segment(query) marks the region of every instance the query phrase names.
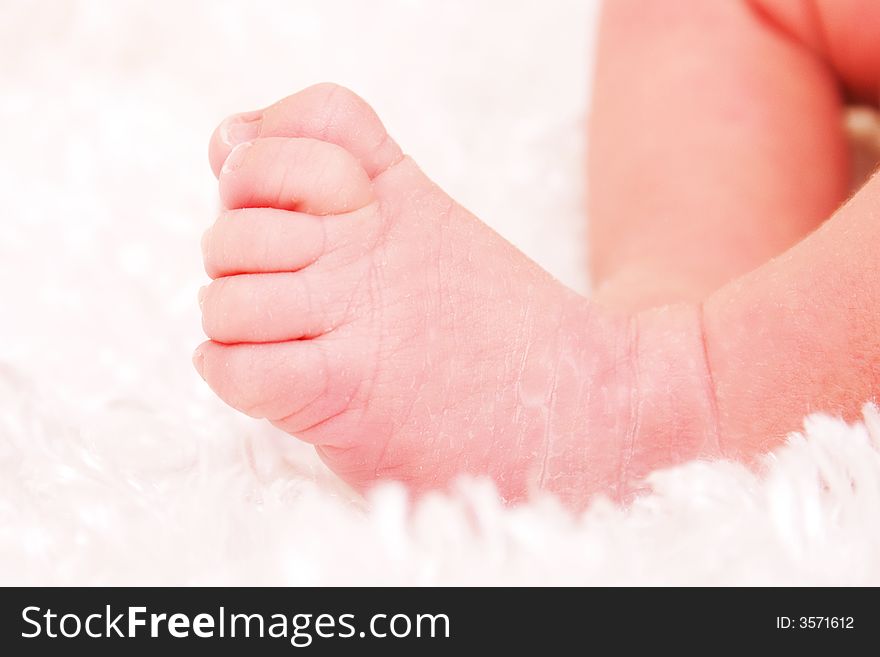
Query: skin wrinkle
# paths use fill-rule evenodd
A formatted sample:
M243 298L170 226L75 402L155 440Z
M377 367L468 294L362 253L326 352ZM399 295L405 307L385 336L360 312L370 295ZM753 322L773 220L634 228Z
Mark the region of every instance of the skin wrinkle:
M304 297L302 305L307 316L313 317L317 315L315 311L312 287L310 283L310 278L306 276L302 276L302 283L301 288L304 292L303 297ZM324 328L322 325L318 330L320 333L324 332Z
M351 404L360 394L366 383L370 382L370 388L376 377L375 371L378 367L377 360L374 358L374 370L372 376L362 376L354 391L348 398L342 410L327 419L328 421L337 417L344 413L352 410ZM323 341L318 345L318 341L334 331L329 331L314 338L316 344L321 347L321 351L325 366L328 367L327 355ZM298 430L300 433L314 429L326 423L324 421L320 421L305 429ZM369 277L369 272L359 279L357 286L359 289ZM369 393L364 405L360 409L362 416L369 404L369 398L371 393ZM354 294L349 302L349 309L353 303ZM377 354L381 347L381 341L377 346ZM324 380L329 382L329 377ZM341 327L337 326L335 330Z
M393 428L384 439L382 448L376 461L374 472L374 479L380 478L380 469L385 456L394 434ZM407 407L396 423L398 430L407 424L408 418L412 415L417 399L417 395L413 394ZM372 250L374 254L376 249L387 241L393 229L392 223L390 220L384 224L384 230L380 231L376 244ZM376 266L375 259L371 260L371 280L382 277L379 272L380 268ZM383 333L381 328L376 339L380 341L379 348L381 351L381 341ZM422 381L418 386L423 386L426 378L423 374ZM420 204L415 204L417 209L417 213L421 212ZM378 369L378 360L376 363L376 369ZM392 212L388 216L394 216ZM377 286L381 290L382 286ZM390 170L390 166L386 171Z
M279 168L281 177L280 184L276 183L275 187L277 194L274 206L281 207L286 205L281 197L281 191L288 189L296 189L292 186L291 177L294 166L283 166ZM297 211L300 200L295 198L291 200L291 208ZM281 146L279 141L274 149L278 152L282 151ZM276 154L276 159L281 160Z
M465 407L464 400L475 399L474 410L468 429L469 433L476 420L480 417L480 408L487 416L486 433L491 437L485 442L482 451L473 451L474 467L468 463L467 449L463 450L463 466L472 471L476 467L490 471L494 464L504 461L511 452L508 443L511 435L506 435L498 419L500 400L497 393L487 396L485 386L473 387L469 385L466 395L458 400L459 406ZM495 381L490 387L495 390L504 390L508 381L505 367L497 367L498 352L486 345L481 345L474 355L476 370L473 376L473 381ZM464 234L465 258L469 270L474 267L475 256L479 258L479 236L469 227L456 222L454 228ZM485 309L485 295L492 296L499 279L493 276L488 281L484 289L469 276L461 283L466 287L466 296L470 296ZM475 332L482 333L486 327L478 319L476 325L469 330L466 322L474 322L474 318L465 316L465 325L460 333L465 340ZM448 219L440 222L441 229L445 227L453 228L454 203L441 215ZM459 311L454 309L455 322L461 326L462 320ZM500 362L504 363L508 352L503 348ZM489 317L491 313L479 312L476 318ZM477 443L472 436L468 436L469 445ZM502 477L507 473L502 471L492 473ZM479 462L486 462L486 466L479 466ZM453 417L453 413L449 411L448 416Z
M402 152L398 152L398 156L386 166L378 171L377 171L375 175L371 176L371 180L374 180L406 159L409 156ZM380 152L390 145L395 146L395 145L389 134L386 132L379 148Z
M517 339L515 346L518 347L521 342L525 343L517 374L515 378L517 385L517 403L515 404L514 419L514 426L520 427L522 416L522 404L520 398L520 386L524 376L526 364L528 358L531 350L532 341L528 339L528 335L533 329L534 322L531 304L527 304L524 313L524 319L518 327ZM517 437L516 450L521 452L525 438L524 432L520 431ZM543 476L544 472L542 468L539 478L539 487L543 485Z
M370 407L370 399L373 393L379 367L379 356L382 352L384 331L381 312L375 312L370 315L374 320L379 322L379 329L376 333L376 356L373 360L373 372L370 378L373 383L370 387L363 408L366 409ZM379 470L387 452L394 433L393 429L386 434L382 441L382 446L378 453L373 470L373 480L380 479ZM374 290L372 285L379 275L374 256L375 250L371 252L367 289L369 298L381 297L381 285L377 294ZM414 396L410 406L404 417L413 410ZM372 307L382 307L374 305Z
M332 130L339 125L336 120L347 101L351 101L351 92L344 88L332 85L324 101L324 111L319 113L324 119L317 131L319 138L323 141L333 141L329 139Z
M316 218L316 220L319 224L321 228L321 243L314 258L306 266L316 265L323 258L328 254L329 245L328 241L327 222L321 218ZM334 248L329 250L329 252L335 252L336 248ZM305 267L299 268L304 269Z
M414 393L407 407L400 417L399 422L397 422L398 427L405 426L413 411L417 397ZM385 441L379 459L377 459L377 469L375 475L378 478L378 468L386 453L391 439L390 435ZM379 273L379 267L376 266L375 259L371 259L371 280L382 277ZM389 224L386 231L390 234L393 227ZM424 382L427 377L423 372L422 378ZM421 214L421 208L417 208L417 213ZM381 340L382 333L380 330L379 339ZM385 234L383 241L389 237ZM382 287L380 284L379 288L381 291ZM424 314L427 315L427 309Z
M487 454L498 453L500 458L489 459L493 463L502 462L512 454L519 454L524 436L522 431L511 432L505 436L504 423L502 415L510 412L503 402L503 397L496 393L491 401L491 424L490 428L491 442L486 446ZM492 351L487 349L481 362L481 378L491 377L491 373L495 371L495 390L501 391L512 389L517 390L518 386L510 381L510 367L509 360L511 352L517 348L518 339L514 339L512 344L504 345L500 359L500 366L492 367ZM503 478L507 474L502 470L495 475ZM513 403L518 412L519 403ZM519 324L518 332L525 329ZM472 293L479 294L475 288ZM513 426L519 427L517 423ZM471 256L469 251L469 261Z
M563 331L565 326L565 305L564 303L559 321L559 330L554 339L554 348L555 354L552 381L548 399L546 401L546 407L543 455L542 456L540 472L538 480L539 489L543 490L546 482L547 466L550 449L552 421L557 399L557 389L559 381L559 371L561 360L562 360L559 345L561 331Z
M720 426L720 416L716 384L712 369L708 335L705 317L705 304L700 302L697 306L698 332L701 344L703 360L706 371L706 389L711 421L712 438L720 456L726 457L725 451L722 441Z
M617 488L618 499L624 499L625 494L628 489L629 471L641 422L641 375L639 347L640 343L640 335L639 314L633 314L628 317L628 330L629 342L628 346L629 364L633 369L633 380L630 389L629 422L630 427L627 435L618 475Z
M326 395L330 381L330 371L327 353L323 346L317 342L317 339L305 339L309 342L317 349L321 356L322 363L323 381L322 385L317 388L321 391L298 410L288 414L280 419L276 420L268 418L270 422L282 424L289 421L295 416L300 414L319 399Z
M352 294L350 294L345 307L340 315L340 321L336 323L336 326L324 331L321 335L325 335L337 330L349 324L354 320L349 319L350 314L354 305L357 294L361 287L369 276L369 269L368 272L358 278L354 284ZM321 337L320 335L315 337Z
M331 178L329 170L336 162L328 162L326 158L321 158L318 164L311 166L313 179L312 183L315 189L329 189L330 187L325 183ZM291 202L298 206L302 204L302 199L292 198ZM324 216L332 216L333 212L328 210L321 213ZM339 196L345 197L345 195L339 193ZM337 189L338 193L342 191ZM318 160L318 158L313 159Z
M280 391L274 391L275 395L267 398L265 395L258 395L263 398L248 405L244 412L251 417L266 418L266 413L259 410L275 403L284 396ZM282 371L283 367L283 363L275 363L269 369L267 373L271 375L274 372ZM256 388L265 391L265 385L261 386L256 386ZM271 380L276 377L268 376L267 378Z
M317 401L325 396L328 390L329 378L325 370L325 374L324 378L325 382L323 386L317 389L320 391L306 403L296 410L278 419L268 418L270 422L281 424L285 424L292 420L295 416L299 415L305 411ZM298 432L304 431L312 428L311 426L305 429L299 429Z
M441 223L438 230L439 238L439 256L436 260L437 266L432 270L436 272L438 287L440 291L437 302L442 318L444 299L446 295L444 289L442 266L442 255L444 240L448 232ZM450 397L454 386L445 384L440 402L440 411L438 423L438 433L445 434L445 427L448 423L448 416L451 410ZM449 310L450 332L454 335L456 331L457 319L455 304L449 304ZM428 305L425 301L425 311L423 315L425 322L424 328L427 332Z

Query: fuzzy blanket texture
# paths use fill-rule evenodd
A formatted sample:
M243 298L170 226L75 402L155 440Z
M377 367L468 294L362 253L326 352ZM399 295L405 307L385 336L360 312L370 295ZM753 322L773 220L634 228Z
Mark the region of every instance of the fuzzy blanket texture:
M180 1L171 6L147 1L5 2L0 5L0 114L5 125L0 170L3 215L0 248L0 584L880 584L880 416L872 406L856 426L816 415L755 473L732 463L694 463L652 475L653 493L622 510L601 499L582 515L570 515L548 496L511 509L501 507L489 482L463 479L454 492L411 503L402 489L388 484L363 501L350 493L322 466L309 448L270 427L231 411L212 395L190 366L190 352L202 338L195 295L204 280L198 240L217 212L216 186L206 163L206 140L217 121L230 112L258 107L319 80L349 85L372 102L400 143L451 194L570 286L584 291L583 139L596 3L573 0L544 2L374 0Z

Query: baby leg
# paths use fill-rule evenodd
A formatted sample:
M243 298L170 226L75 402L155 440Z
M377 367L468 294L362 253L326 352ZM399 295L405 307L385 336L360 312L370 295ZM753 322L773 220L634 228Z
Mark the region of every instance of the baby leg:
M600 300L633 309L680 300L698 301L732 278L749 271L799 241L832 213L850 190L849 156L842 118L844 95L876 103L880 65L880 5L863 0L817 3L813 13L809 2L677 2L620 0L606 4L602 26L590 142L590 191L592 270Z

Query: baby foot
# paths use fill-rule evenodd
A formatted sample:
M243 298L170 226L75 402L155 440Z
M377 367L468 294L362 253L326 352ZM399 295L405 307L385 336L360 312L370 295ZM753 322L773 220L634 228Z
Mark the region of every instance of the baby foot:
M653 468L716 451L711 399L696 307L682 306L629 317L607 312L564 287L434 185L390 138L369 105L349 91L333 85L316 85L261 111L231 117L214 132L210 153L225 209L203 242L207 273L215 280L200 295L207 341L193 356L199 373L225 402L315 445L328 467L360 489L380 479L399 479L415 490L441 487L460 473L490 475L507 499L518 499L537 489L551 490L578 504L597 491L625 498L635 482Z

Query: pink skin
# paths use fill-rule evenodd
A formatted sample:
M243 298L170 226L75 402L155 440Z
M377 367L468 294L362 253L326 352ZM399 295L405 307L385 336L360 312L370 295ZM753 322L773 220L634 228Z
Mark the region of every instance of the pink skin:
M444 486L460 473L489 474L509 501L546 489L579 507L598 491L627 500L650 470L696 458L752 458L779 443L807 411L823 409L849 416L880 389L880 280L871 264L880 246L880 178L875 177L819 230L773 261L761 264L803 237L839 202L847 179L841 136L827 132L841 114L832 83L803 53L810 47L766 30L766 16L734 9L710 10L699 0L686 13L656 2L634 22L624 0L606 14L593 142L594 178L594 259L603 305L586 300L561 285L436 187L395 144L367 103L334 84L311 87L259 112L235 116L222 123L211 139L210 156L225 210L203 240L206 270L214 280L200 295L207 341L193 357L199 373L225 402L313 444L334 472L359 489L388 478L404 481L416 492ZM696 87L673 44L664 41L671 25L714 67L719 80L698 69ZM760 81L730 95L755 92L764 109L725 121L725 82ZM652 102L659 89L639 74L638 53L651 51L671 107ZM715 157L706 141L731 147L730 157ZM789 80L778 111L761 93L779 100L779 85ZM795 106L806 128L785 124ZM829 173L804 165L809 156L831 168ZM647 130L642 139L627 138L634 125ZM646 47L633 52L619 45L635 40ZM792 193L793 183L810 180L803 193Z

